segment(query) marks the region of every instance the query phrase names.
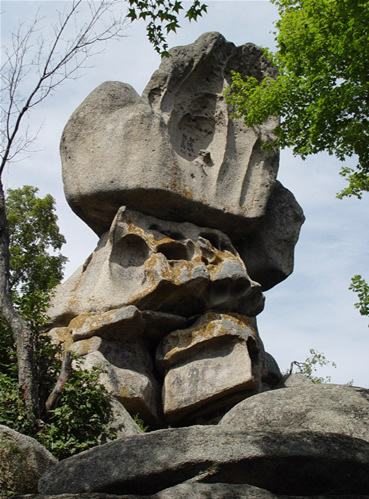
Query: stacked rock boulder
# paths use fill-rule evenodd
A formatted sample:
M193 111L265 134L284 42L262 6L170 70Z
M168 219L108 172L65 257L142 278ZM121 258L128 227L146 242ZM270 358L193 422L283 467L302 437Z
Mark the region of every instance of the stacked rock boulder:
M129 84L107 81L91 93L72 115L63 132L61 147L65 193L70 206L100 237L96 250L74 274L58 288L50 310L52 338L83 357L87 367L104 364L103 382L110 393L133 415L137 413L155 428L169 423L179 425L220 418L235 403L263 390L270 377L267 358L255 318L264 308L264 291L287 277L292 272L294 248L305 216L291 193L276 180L279 163L278 153L265 150L263 144L273 139L278 120L272 117L260 127L248 128L240 119L231 119L232 110L225 100L224 90L231 83L231 69L259 78L274 74L261 49L250 43L237 48L218 33L206 33L191 45L174 48L151 78L141 98Z
M247 128L242 120L231 119L232 110L225 102L224 91L231 81L231 69L258 79L275 75L261 49L249 43L237 48L218 33L206 33L191 45L174 48L156 71L141 96L128 84L107 81L92 92L73 114L65 128L61 143L65 195L72 209L100 238L96 249L67 281L58 287L50 311L50 337L83 357L86 367L105 366L101 379L109 392L132 416L138 414L157 431L142 435L131 434L63 461L46 472L39 483L41 494L111 494L162 497L266 497L369 492L369 439L367 431L368 391L351 387L316 388L304 383L293 386L281 385L281 374L273 357L265 351L255 320L264 307L264 292L285 279L293 271L293 257L304 215L293 195L277 179L279 155L264 148L262 144L273 140L278 120L270 117L261 127ZM338 414L345 398L342 414L331 423L331 414ZM350 416L351 407L356 407L355 416Z

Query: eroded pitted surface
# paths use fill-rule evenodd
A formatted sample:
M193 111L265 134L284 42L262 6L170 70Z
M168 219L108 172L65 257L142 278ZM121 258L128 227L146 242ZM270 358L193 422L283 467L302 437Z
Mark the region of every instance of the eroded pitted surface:
M236 47L218 33L205 33L193 44L172 49L170 58L164 60L152 77L141 98L129 84L117 82L105 82L91 93L73 114L65 128L61 144L64 186L67 199L73 210L100 236L107 231L119 207L123 205L150 215L177 221L186 221L217 228L227 233L241 235L253 229L263 215L278 169L278 155L261 149L262 140L271 140L278 119L270 119L260 128L247 128L241 120L230 120L231 111L222 93L230 82L230 69L237 69L244 75L260 77L273 73L261 49L252 44Z
M190 223L175 223L161 220L129 210L122 207L118 212L108 233L103 235L95 251L83 267L79 268L68 281L57 288L52 307L48 312L55 326L67 326L71 319L82 314L96 314L134 304L140 310L150 310L188 317L200 314L207 310L225 309L231 311L237 311L240 306L244 314L254 316L263 309L264 301L260 285L250 279L245 266L227 235L215 229L203 228Z
M180 369L183 381L187 376L182 364L192 362L191 377L193 387L203 385L203 391L183 399L177 398L175 411L177 419L206 403L217 399L217 406L229 405L229 396L236 401L234 394L259 391L261 384L261 368L263 360L263 347L255 328L245 314L253 316L263 309L264 299L260 285L249 278L246 268L227 235L215 229L199 227L190 223L172 223L123 208L119 209L108 234L103 235L97 249L84 265L67 281L57 288L49 314L55 326L50 333L83 357L88 368L106 363L106 372L101 378L109 392L133 414L138 412L149 420L160 421L163 408L166 415L174 411L167 408L184 389L183 383L172 384ZM193 343L182 348L182 359L171 366L165 364L164 345L166 350L177 334L182 342L191 335ZM160 388L164 375L167 395L161 401ZM249 353L257 351L257 360ZM198 357L199 345L204 352ZM218 314L226 309L229 315ZM219 380L214 383L216 372ZM256 347L250 347L250 340Z

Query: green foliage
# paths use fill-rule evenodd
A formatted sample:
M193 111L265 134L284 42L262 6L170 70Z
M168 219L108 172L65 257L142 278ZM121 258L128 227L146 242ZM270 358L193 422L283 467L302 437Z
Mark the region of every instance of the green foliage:
M109 429L109 417L111 413L110 399L105 389L98 381L102 369L96 368L90 371L77 367L72 372L63 390L60 403L55 409L51 410L44 422L42 429L34 428L30 423L26 413L21 394L18 388L17 380L6 375L0 373L0 423L24 434L34 437L48 449L57 459L62 459L101 443L105 438L113 439L117 435ZM53 370L57 373L60 362L54 359ZM48 381L55 385L56 377L50 377Z
M33 313L37 310L39 299L43 300L43 294L47 293L63 278L63 266L68 259L55 251L60 250L65 241L64 236L60 234L55 211L55 202L51 195L46 195L43 199L36 196L38 189L31 186L25 186L18 189L8 189L6 199L6 212L9 226L10 270L10 287L14 299L18 300L23 312ZM41 307L45 307L42 302Z
M39 336L38 331L47 320L46 311L50 300L52 288L62 279L64 263L68 260L59 253L55 254L65 242L64 236L60 234L55 213L55 202L51 195L47 195L43 198L37 198L38 189L31 186L25 186L18 189L9 189L6 198L6 211L9 227L10 278L9 283L12 300L18 311L28 323L34 334L34 343L33 347L36 358L36 373L42 393L46 388L45 382L48 378L48 364L54 353L50 347L48 338ZM15 379L17 375L17 366L14 342L11 330L4 320L0 317L0 368L2 373Z
M44 428L37 435L38 440L50 450L54 456L61 459L100 444L103 439L113 439L116 435L109 428L109 417L111 413L110 399L103 385L98 382L102 369L95 367L90 371L82 369L79 364L72 372L63 390L60 404L54 409L50 411L50 415Z
M275 38L277 45L277 53L266 52L278 74L275 79L268 77L259 82L254 78L243 79L239 73L233 74L233 82L227 93L227 102L236 107L235 116L243 118L248 126L261 124L268 116L281 116L282 120L276 131L275 147L292 147L294 153L304 158L321 151L336 155L342 161L348 156L358 155L356 170L344 167L341 172L350 184L338 196L362 196L363 191L369 191L369 68L367 62L369 58L369 0L350 1L346 0L272 0L278 7L280 17L276 24Z
M315 375L318 367L330 366L334 368L337 367L335 363L327 360L324 354L318 352L313 349L310 349L309 352L310 355L306 358L304 362L298 362L294 361L291 365L290 373L294 364L296 365L300 373L311 379L313 383L330 383L332 377L328 376L324 378Z
M7 214L9 222L10 242L10 274L11 294L19 312L26 319L34 334L34 349L37 380L39 385L40 413L44 420L42 428L35 428L26 411L22 395L17 383L17 362L12 334L4 320L0 320L0 423L22 433L35 437L60 459L98 444L102 438L114 438L113 434L107 426L110 413L110 397L98 380L101 370L96 368L90 372L78 366L73 370L64 387L59 405L46 416L44 408L45 402L56 382L61 368L60 349L51 343L50 338L39 332L47 320L46 312L53 286L61 280L66 258L54 252L60 249L65 240L59 232L53 198L49 195L42 199L36 197L37 189L26 185L22 189L9 190L7 197Z
M369 284L363 279L361 275L355 275L352 279L349 289L355 292L358 296L359 302L355 303L354 305L359 311L361 315L365 316L369 316Z
M130 8L127 16L133 21L137 19L149 20L146 28L149 41L152 43L156 51L162 56L166 57L169 55L168 50L168 45L166 41L166 36L171 32L176 32L180 26L178 17L180 12L184 10L182 1L174 0L129 0ZM185 17L190 21L196 21L203 13L207 11L207 6L198 0L193 0L191 6L186 10Z
M1 409L0 414L0 424L7 426L15 430L28 435L32 434L33 430L32 424L27 416L25 406L23 402L22 395L18 386L16 377L12 377L0 371L0 405Z
M144 420L140 418L139 413L135 414L134 418L133 418L135 423L138 425L142 432L146 433L149 429L149 426L145 424Z

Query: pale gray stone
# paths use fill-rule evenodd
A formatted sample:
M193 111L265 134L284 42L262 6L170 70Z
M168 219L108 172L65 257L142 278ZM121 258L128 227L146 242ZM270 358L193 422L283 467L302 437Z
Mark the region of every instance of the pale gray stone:
M72 336L73 341L76 341L89 338L96 335L100 336L106 339L127 340L138 336L143 333L145 326L145 322L140 311L135 306L131 305L99 314L84 313L79 315L70 322L68 326L69 331Z
M163 371L184 362L195 353L199 350L209 348L212 343L226 343L228 338L233 341L236 339L250 342L250 349L254 358L258 360L258 365L253 366L260 377L261 373L264 368L264 350L263 345L256 328L254 320L236 313L224 313L208 312L199 318L194 324L187 328L173 331L162 340L157 347L156 352L156 366Z
M122 404L118 400L113 397L110 398L112 412L110 418L110 429L114 431L118 439L127 436L138 435L142 435L142 431Z
M284 375L279 384L276 388L284 388L297 387L299 386L308 384L309 385L313 384L313 381L305 375L301 373L292 373L290 374Z
M369 389L342 385L309 383L270 391L256 395L239 403L228 412L219 423L221 427L238 431L273 430L277 431L282 428L293 430L299 429L334 433L362 439L369 442Z
M218 426L193 426L186 428L161 430L139 436L127 437L84 452L60 462L43 475L39 483L40 494L53 494L91 492L106 492L118 494L152 494L194 478L203 483L235 483L252 485L276 494L317 495L328 492L332 494L337 493L365 494L369 489L369 442L342 435L308 431L291 431L285 430L241 433L224 429Z
M194 44L173 48L169 58L164 58L159 68L153 75L141 97L126 83L106 82L93 91L75 111L66 125L61 142L64 187L67 200L75 213L81 218L100 236L108 230L119 207L123 205L162 218L178 221L185 221L216 228L239 236L251 230L264 214L277 173L279 161L278 154L262 149L262 141L271 140L278 119L270 118L260 127L247 128L241 119L231 120L230 111L222 92L230 80L230 69L236 69L244 75L262 77L273 73L262 49L252 44L236 47L218 33L205 33Z
M253 316L263 310L264 300L259 284L250 279L245 266L227 235L217 230L186 223L177 223L160 220L122 207L118 211L109 232L103 235L90 259L65 282L57 286L48 313L53 326L68 326L71 320L78 315L74 332L76 338L99 333L93 325L94 321L99 323L100 319L93 316L109 311L106 316L102 315L103 328L108 336L110 329L119 329L125 319L134 328L143 326L140 315L133 305L141 311L149 310L187 317L202 313L208 309L235 310L240 307L244 315ZM116 325L110 314L127 316L115 321ZM146 321L150 323L150 316L146 314Z
M21 494L37 492L37 487L39 479L46 470L57 463L57 459L43 446L33 438L22 434L3 425L0 425L0 493L1 497L8 497L9 492Z
M262 285L262 290L268 290L285 279L293 272L294 264L294 248L298 240L301 227L305 219L303 212L292 193L277 181L274 186L268 202L265 215L258 227L253 233L247 235L238 247L241 257L246 264L251 277Z
M83 355L83 368L103 367L103 371L98 379L104 386L108 393L118 400L132 416L138 415L151 425L157 425L162 418L160 388L153 371L153 362L147 346L143 339L139 338L129 341L109 341L102 338L95 337L75 343L72 347L78 354Z
M241 400L261 391L261 379L260 372L257 372L258 362L253 363L246 342L227 337L228 341L204 343L195 351L189 353L187 358L184 362L170 368L165 376L162 390L163 408L166 420L170 422L182 421L218 412L222 408L227 409Z
M237 402L260 391L263 365L264 348L257 331L254 327L254 321L238 314L220 314L211 312L204 315L189 328L172 332L161 341L156 350L156 365L165 374L162 395L164 414L168 422L188 420L220 412L220 408L226 410Z

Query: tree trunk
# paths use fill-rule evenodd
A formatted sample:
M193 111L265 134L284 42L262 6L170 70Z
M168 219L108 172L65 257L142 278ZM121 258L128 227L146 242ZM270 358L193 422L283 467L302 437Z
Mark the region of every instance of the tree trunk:
M53 409L60 398L63 390L64 386L68 379L72 370L72 365L73 357L71 352L67 352L64 357L62 362L61 369L57 382L49 396L46 402L45 407L46 415Z
M16 346L18 366L18 381L23 393L24 400L30 417L36 421L38 418L38 386L35 373L34 360L33 335L31 330L23 319L17 312L14 307L11 299L9 285L9 236L5 205L5 196L3 186L0 179L0 312L8 324L11 329Z

